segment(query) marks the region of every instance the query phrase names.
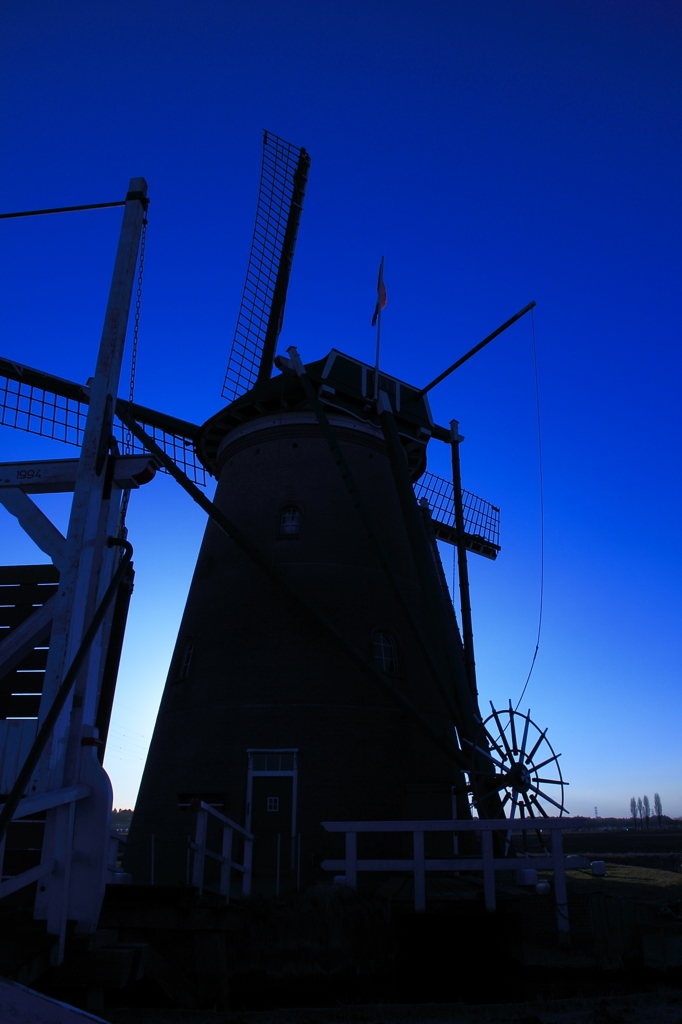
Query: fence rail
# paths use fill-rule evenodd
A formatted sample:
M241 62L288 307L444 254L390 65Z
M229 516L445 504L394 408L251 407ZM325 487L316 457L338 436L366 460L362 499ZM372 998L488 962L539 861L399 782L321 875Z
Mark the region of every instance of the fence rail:
M539 869L549 869L554 871L554 894L560 943L568 940L569 928L562 830L580 827L567 824L565 819L494 819L354 822L322 822L323 827L329 832L345 832L345 859L329 859L321 862L324 870L344 873L347 886L357 888L358 871L411 872L414 878L414 902L416 911L424 911L426 907L426 871L483 871L485 908L490 911L496 910L495 872L501 870L509 871L524 865ZM551 835L551 854L547 857L535 857L529 862L522 858L495 858L493 850L493 832L502 832L507 836L513 831L529 831L549 831ZM413 833L413 857L406 859L360 859L357 855L357 837L359 833L383 833ZM455 834L468 831L481 832L481 857L466 857L426 859L424 851L424 834L437 832Z
M204 876L206 857L220 863L219 893L229 898L230 893L231 873L234 869L242 874L242 897L248 897L251 892L253 849L254 836L242 827L225 816L203 801L196 801L195 805L197 813L194 841L190 841L190 848L194 854L192 867L191 882L202 894L204 889ZM209 814L222 824L222 841L220 854L207 848L207 838ZM235 832L244 837L243 863L233 860L233 841Z

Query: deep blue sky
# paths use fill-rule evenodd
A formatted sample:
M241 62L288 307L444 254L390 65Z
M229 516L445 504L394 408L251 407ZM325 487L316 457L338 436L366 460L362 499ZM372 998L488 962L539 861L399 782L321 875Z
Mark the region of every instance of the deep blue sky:
M680 125L682 9L674 0L421 0L325 0L46 2L6 0L0 18L2 127L1 206L6 211L122 198L130 176L147 177L151 204L136 400L200 422L216 411L245 271L256 199L262 127L310 150L312 166L281 345L297 344L304 359L317 358L334 346L371 361L374 337L370 325L378 260L385 254L388 300L383 329L384 366L400 377L422 385L531 299L537 300L536 325L544 451L546 535L545 618L538 662L524 701L562 755L572 813L628 814L629 796L659 791L666 812L682 815L680 763L680 426ZM482 703L517 700L534 650L539 594L538 456L530 321L527 317L433 392L436 421L461 421L464 486L502 507L502 553L496 564L472 557L472 600ZM116 210L0 223L1 354L82 382L92 373L120 220ZM107 761L119 806L132 804L203 527L203 516L169 479L157 479L132 501L129 522L136 553L137 578ZM61 446L0 427L3 459L59 456ZM44 560L2 510L0 558L9 563ZM433 442L429 468L447 473L447 450ZM42 499L63 527L67 503Z

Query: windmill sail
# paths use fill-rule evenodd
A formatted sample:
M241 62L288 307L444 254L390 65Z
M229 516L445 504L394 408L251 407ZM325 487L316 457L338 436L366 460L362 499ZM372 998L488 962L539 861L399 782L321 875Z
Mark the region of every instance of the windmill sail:
M77 446L81 446L89 402L89 388L0 357L0 425L8 426ZM195 425L168 415L133 404L132 409L135 418L188 476L197 484L206 485L206 471L195 455L194 443L200 429ZM133 437L128 439L126 427L115 418L114 434L121 448L133 454L144 452L144 447Z
M265 132L260 186L253 239L242 300L221 394L231 402L250 389L257 381L270 378L278 336L281 330L287 291L307 180L310 159L305 149L298 149L269 132Z
M464 516L465 542L468 550L492 559L496 558L500 550L499 535L500 509L466 490L462 490ZM415 483L414 488L417 499L426 498L428 502L436 538L456 545L455 511L452 481L439 477L427 472Z

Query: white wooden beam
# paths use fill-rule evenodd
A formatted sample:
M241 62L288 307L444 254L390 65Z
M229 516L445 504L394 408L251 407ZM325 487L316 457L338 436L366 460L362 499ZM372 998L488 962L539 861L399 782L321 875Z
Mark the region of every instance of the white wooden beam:
M27 797L21 800L14 815L14 819L20 819L46 810L55 807L86 798L91 795L91 786L80 784L49 792ZM0 804L0 811L5 805Z
M118 555L107 545L107 539L115 530L122 490L110 486L109 457L116 400L146 203L147 184L139 177L130 181L93 382L74 491L38 720L43 723L64 678L79 649L86 630L110 582ZM47 920L47 932L59 935L58 964L63 954L66 920L71 902L78 906L74 916L87 932L98 913L103 896L109 832L106 816L93 825L91 800L49 810L46 817L43 856L56 858L58 866L36 893L34 918ZM98 688L108 625L105 621L81 669L31 782L33 792L57 789L84 781L83 772L88 771L88 781L97 780L99 807L109 781L98 762L95 770L80 741L94 728ZM72 862L71 854L74 841L79 855ZM103 872L93 871L99 859Z
M11 630L8 636L0 642L0 678L13 668L38 644L48 636L55 605L55 594L41 606L36 608L31 615L18 626Z
M49 555L56 567L61 570L64 564L66 541L64 537L37 505L25 494L20 487L0 487L0 503L13 515L18 519L20 525L42 551Z
M6 463L0 463L0 492L7 488L20 488L25 494L42 493L61 493L74 491L78 471L79 459L64 459L62 460L41 460ZM147 454L117 456L112 479L113 484L123 490L138 488L152 479L156 472L156 461Z

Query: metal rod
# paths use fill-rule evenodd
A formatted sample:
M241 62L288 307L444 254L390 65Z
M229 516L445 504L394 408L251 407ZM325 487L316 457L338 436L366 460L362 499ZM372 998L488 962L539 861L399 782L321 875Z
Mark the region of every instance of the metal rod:
M192 869L192 885L198 889L200 896L203 892L203 883L207 838L208 814L206 810L200 805L197 810L193 848L194 855Z
M451 373L479 351L491 341L533 308L536 306L536 302L532 301L526 306L494 331L442 373L429 384L414 396L415 401L422 397Z
M570 944L569 931L569 924L565 870L565 863L563 855L563 837L560 829L554 829L551 834L551 850L554 872L554 894L556 909L558 934L560 947L565 948Z
M493 912L496 908L496 897L495 874L493 847L493 832L484 830L481 835L482 856L483 864L484 886L484 895L485 909Z
M221 894L226 896L229 902L231 876L233 841L233 835L234 831L231 826L225 826L223 830L222 851L221 849L223 859L220 870L220 890Z
M296 867L297 873L297 891L301 890L300 889L301 879L301 833L299 833L297 839L297 863Z
M353 831L347 831L345 839L345 867L346 885L353 889L357 889L357 833Z
M118 207L125 206L126 200L112 202L75 206L69 207L6 213L0 215L0 219L6 219L30 216L82 211L97 209Z
M244 843L243 864L242 889L242 895L245 899L251 895L252 876L253 852L253 839L245 839Z
M450 440L452 460L453 494L455 515L456 543L462 626L462 638L464 650L464 660L470 688L473 695L477 694L472 618L470 599L468 568L461 480L459 445L464 438L459 434L459 422L453 419L450 423Z
M109 538L109 546L116 545L124 548L124 554L104 596L96 611L46 716L0 814L0 842L5 835L26 787L63 708L80 670L102 624L108 608L116 593L133 555L132 545L126 540Z
M426 910L426 891L424 831L413 831L413 871L414 903L415 911L422 912Z
M380 341L381 337L381 325L383 302L383 278L384 258L382 255L379 271L377 294L377 326L376 343L374 381L373 397L375 402L378 398L379 390Z

